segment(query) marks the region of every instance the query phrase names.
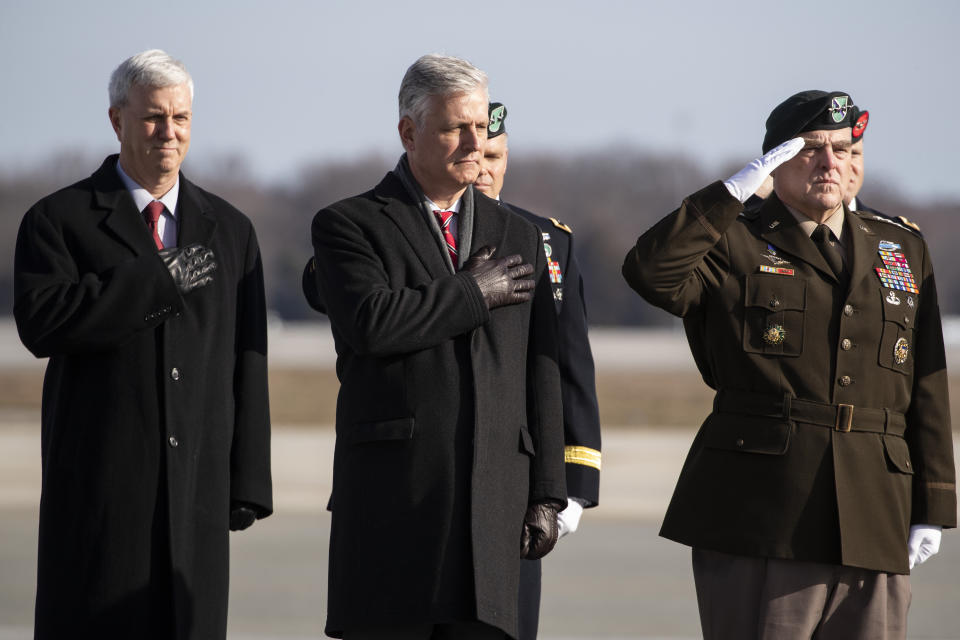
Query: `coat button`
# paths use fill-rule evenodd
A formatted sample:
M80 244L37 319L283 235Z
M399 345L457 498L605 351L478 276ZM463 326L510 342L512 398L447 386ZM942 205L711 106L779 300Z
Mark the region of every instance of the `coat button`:
M839 380L839 384L844 387L848 386L852 383L852 379L850 376L844 375Z
M904 317L904 322L905 324L909 324L910 322L910 318L908 317Z
M852 347L852 342L850 339L844 338L841 343L841 348L845 351L849 351Z
M169 447L174 448L178 447L178 441L174 436L170 436L168 439Z
M853 306L849 304L846 304L843 310L844 315L849 317L853 314L854 310Z
M178 369L179 368L173 367L170 373L170 376L172 380L177 381L180 379L180 373Z
M744 441L741 437L741 439L737 439L736 444L737 447L743 447L744 445Z
M772 308L776 308L780 306L780 302L778 298L776 297L772 297L769 302L769 306Z

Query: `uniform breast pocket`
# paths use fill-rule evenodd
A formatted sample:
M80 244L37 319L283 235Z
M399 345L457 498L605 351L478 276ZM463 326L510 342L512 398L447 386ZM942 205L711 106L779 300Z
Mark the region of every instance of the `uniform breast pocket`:
M761 274L748 274L745 281L744 296L743 350L750 353L784 356L798 356L802 353L803 345L806 296L806 281L798 278Z
M883 330L879 348L878 363L884 367L905 374L912 372L913 366L913 346L915 313L917 306L917 295L907 292L884 289L880 289L883 312Z

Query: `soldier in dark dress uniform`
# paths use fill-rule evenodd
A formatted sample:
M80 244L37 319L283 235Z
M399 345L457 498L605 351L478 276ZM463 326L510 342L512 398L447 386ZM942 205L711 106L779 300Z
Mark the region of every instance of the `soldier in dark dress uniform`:
M561 536L577 529L582 510L598 505L601 461L601 435L595 384L595 368L589 343L583 282L573 250L573 236L571 228L554 218L541 217L500 199L508 157L507 133L505 129L506 107L499 103L490 103L488 137L485 147L483 167L474 185L477 190L499 201L502 206L540 227L558 319L558 346L564 420L566 475L569 505L559 516ZM519 619L520 640L536 639L537 634L541 587L540 559L521 562Z
M704 380L717 391L713 410L695 438L666 515L660 535L691 546L704 638L904 638L910 595L911 546L932 548L939 543L940 528L956 526L956 496L944 346L931 258L925 240L910 228L844 207L843 198L850 176L850 150L857 111L847 93L808 91L794 95L775 108L768 119L763 155L725 182L714 183L688 197L679 208L644 233L627 255L622 272L630 285L648 301L682 318ZM775 192L757 208L744 212L743 203L772 171Z

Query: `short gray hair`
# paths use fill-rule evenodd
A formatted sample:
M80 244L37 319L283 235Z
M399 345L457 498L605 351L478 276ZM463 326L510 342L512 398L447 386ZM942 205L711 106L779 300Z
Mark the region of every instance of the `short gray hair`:
M485 73L467 61L456 57L433 54L428 54L421 57L408 68L402 80L399 92L399 118L409 117L418 128L422 127L429 99L433 96L446 96L459 93L472 93L480 88L488 94L488 79Z
M127 103L129 91L133 85L160 88L187 84L192 101L194 90L193 80L182 62L173 58L162 50L152 49L137 54L125 60L112 72L109 83L109 92L110 106L114 108L122 107Z

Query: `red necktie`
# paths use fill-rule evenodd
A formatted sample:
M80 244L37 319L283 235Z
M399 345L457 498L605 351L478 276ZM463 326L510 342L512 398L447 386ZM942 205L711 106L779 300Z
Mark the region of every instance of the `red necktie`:
M164 210L164 205L160 202L155 200L148 204L144 210L144 215L148 228L151 230L154 241L158 250L165 248L158 234L158 221Z
M455 212L447 211L433 210L436 216L438 221L452 261L455 271L458 265L456 240L450 230L450 224Z

